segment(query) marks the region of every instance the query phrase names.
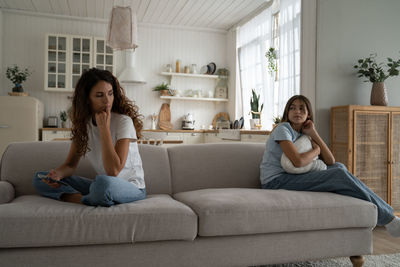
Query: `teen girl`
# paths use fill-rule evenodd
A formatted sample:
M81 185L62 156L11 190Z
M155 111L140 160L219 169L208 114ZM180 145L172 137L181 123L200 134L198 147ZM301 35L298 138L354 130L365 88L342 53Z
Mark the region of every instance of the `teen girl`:
M389 233L393 236L400 237L400 218L394 216L392 207L385 202L356 177L351 174L342 163L335 163L335 159L325 142L322 140L314 126L312 108L309 100L305 97L301 95L297 95L290 98L286 105L281 123L273 130L267 142L265 151L261 165L261 180L262 188L267 189L281 189L305 191L332 192L357 198L371 202L377 206L378 212L378 225L384 225ZM290 174L284 171L281 165L281 157L283 152L288 157L295 167L302 167L308 164L318 155L328 166L327 170L317 171L300 174ZM297 138L303 134L307 134L312 140L312 149L304 153L299 153L294 144Z
M42 195L51 198L64 201L94 206L111 206L117 204L130 202L146 198L144 174L136 140L140 135L143 126L138 111L138 107L131 102L125 95L117 79L108 71L93 68L83 73L76 86L73 97L71 113L72 129L72 140L68 156L61 166L48 172L37 172L32 183ZM81 156L86 156L94 168L97 174L94 180L73 175L74 171L78 165Z

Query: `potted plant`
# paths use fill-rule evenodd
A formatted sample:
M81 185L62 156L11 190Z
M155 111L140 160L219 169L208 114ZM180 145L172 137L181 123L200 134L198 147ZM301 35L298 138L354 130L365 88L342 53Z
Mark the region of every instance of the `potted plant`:
M273 117L273 129L280 123L282 119L281 116L278 115L278 116Z
M60 114L59 114L61 122L61 127L63 128L67 128L66 126L67 116L67 112L65 111L60 111Z
M250 125L251 129L256 129L256 128L260 129L261 127L261 123L260 119L261 113L263 109L263 104L260 105L259 101L260 97L260 95L257 95L254 89L252 89L252 97L250 100L250 106L251 110L250 112L252 116L252 119L250 119Z
M153 88L153 91L159 91L160 93L160 95L165 96L172 95L170 89L169 84L167 83L162 83Z
M29 68L21 69L16 65L15 65L11 67L7 67L6 73L6 77L13 82L14 86L15 87L11 90L14 92L23 92L22 82L26 81L26 79L30 76L31 72L27 69Z
M274 47L270 47L268 51L267 51L265 55L267 59L268 63L268 67L267 67L270 74L274 74L277 70L277 61L276 63L277 57L277 51Z
M377 54L375 53L366 58L358 60L358 64L353 67L358 70L358 77L362 77L366 78L365 82L373 82L370 101L371 105L379 105L386 106L388 103L388 98L386 93L386 89L384 83L385 80L390 77L399 75L400 59L394 60L391 58L387 58L387 63L377 63L376 58Z

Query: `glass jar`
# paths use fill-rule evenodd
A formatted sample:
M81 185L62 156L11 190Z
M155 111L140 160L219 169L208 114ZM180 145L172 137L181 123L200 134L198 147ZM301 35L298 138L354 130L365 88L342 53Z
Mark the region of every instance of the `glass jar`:
M195 64L191 64L190 71L190 73L195 74L197 74L197 65Z
M172 68L171 64L167 64L165 70L167 72L172 72Z

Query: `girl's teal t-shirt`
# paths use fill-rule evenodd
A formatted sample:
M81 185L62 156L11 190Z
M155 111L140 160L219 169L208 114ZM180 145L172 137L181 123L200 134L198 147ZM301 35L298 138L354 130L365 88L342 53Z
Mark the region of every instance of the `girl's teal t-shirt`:
M281 164L281 157L283 152L278 142L279 141L288 140L294 142L299 138L302 134L295 131L291 126L289 122L283 122L278 125L271 133L269 138L266 143L266 150L265 150L260 168L260 176L261 184L266 184L270 182L274 179L281 174L286 173Z

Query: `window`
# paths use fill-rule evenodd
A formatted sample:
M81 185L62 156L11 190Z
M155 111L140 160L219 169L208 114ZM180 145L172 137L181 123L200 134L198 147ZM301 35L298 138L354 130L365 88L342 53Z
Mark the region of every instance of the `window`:
M281 0L275 2L268 8L243 25L238 28L237 35L237 54L239 66L239 71L240 85L237 89L237 95L242 97L236 113L241 114L248 122L251 117L250 113L250 101L252 88L256 90L257 94L260 94L260 101L265 104L261 117L262 124L264 129L272 129L272 120L274 116L282 115L284 107L288 99L293 95L300 93L300 13L301 0ZM267 58L264 56L271 46L277 51L277 71L271 74L267 68Z

